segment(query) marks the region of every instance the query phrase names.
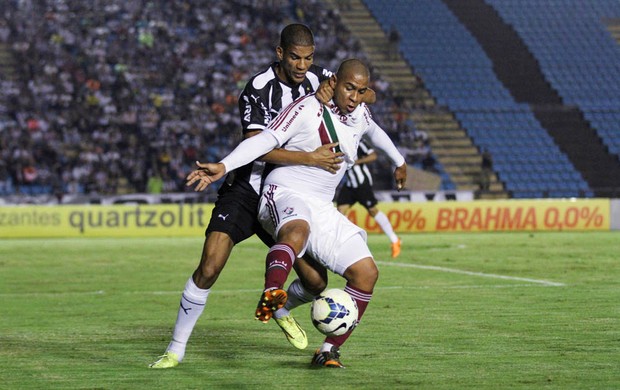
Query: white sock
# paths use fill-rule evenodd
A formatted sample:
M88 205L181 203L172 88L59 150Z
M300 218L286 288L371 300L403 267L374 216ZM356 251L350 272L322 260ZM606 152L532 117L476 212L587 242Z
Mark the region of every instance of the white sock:
M333 344L325 342L324 342L321 348L320 352L330 352L333 346Z
M398 242L398 238L393 229L393 228L388 218L383 212L379 211L374 218L375 220L383 231L389 238L392 243Z
M187 343L189 338L198 319L201 315L204 309L210 290L197 288L191 276L186 284L181 298L180 305L173 333L172 340L166 350L175 353L179 356L179 362L183 359Z
M286 316L295 308L303 304L310 302L314 299L314 295L307 291L303 286L299 278L297 278L290 284L287 290L287 301L284 307L274 312L274 318L280 318Z

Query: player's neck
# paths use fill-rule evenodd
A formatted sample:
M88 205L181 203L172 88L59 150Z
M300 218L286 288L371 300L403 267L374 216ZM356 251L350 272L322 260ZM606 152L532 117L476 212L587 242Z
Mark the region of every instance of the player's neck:
M276 62L274 68L274 72L279 82L291 88L297 87L302 83L292 83L288 81L284 73L284 71L281 67L279 62Z

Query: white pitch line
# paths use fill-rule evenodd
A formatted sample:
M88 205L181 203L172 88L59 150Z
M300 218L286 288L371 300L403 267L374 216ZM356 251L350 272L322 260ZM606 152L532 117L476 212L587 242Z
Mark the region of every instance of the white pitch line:
M482 277L485 277L498 279L519 281L540 284L546 286L552 286L556 287L565 286L565 284L556 282L538 279L526 278L495 274L483 273L450 268L443 267L404 263L387 262L383 261L377 261L376 263L381 265L408 268L413 268L460 274Z
M183 291L116 291L111 293L103 290L96 291L48 292L12 293L0 293L0 297L9 298L40 297L82 296L91 295L107 295L111 296L120 295L181 295ZM457 289L500 289L520 287L532 287L536 285L529 283L527 284L513 284L491 285L471 285L419 286L377 286L374 290L402 290L400 289L413 290L444 289L452 290ZM257 293L261 289L228 289L226 290L213 290L211 294ZM545 287L550 285L541 285Z
M460 274L483 277L532 283L544 286L551 286L556 287L565 286L565 284L551 281L537 279L516 277L504 275L475 272L444 267L415 264L379 261L375 262L380 265L401 267L406 268L413 268ZM103 290L95 291L54 292L9 293L0 293L0 297L27 297L46 296L97 295L108 295L109 293ZM528 287L532 284L513 284L511 285L475 285L453 286L445 286L441 288L449 289L490 288ZM119 291L111 294L114 295L136 295L140 294L149 295L180 295L182 291ZM261 289L237 289L217 290L211 291L216 294L225 293L257 293ZM437 288L437 286L393 286L377 287L377 289L418 289Z
M528 287L526 288L539 287L549 287L544 285L537 285L530 283L525 284L507 284L485 285L444 285L440 286L436 285L432 286L392 286L376 287L375 290L397 290L401 289L414 290L445 289L445 290L466 289L505 289L519 287L517 288L521 288Z
M116 291L112 293L101 290L95 291L77 291L55 292L7 293L0 293L0 297L7 298L47 297L77 296L92 295L176 295L181 296L182 291ZM529 283L527 284L473 284L450 286L377 286L374 290L425 290L432 289L457 290L495 288L535 287L535 284ZM249 290L251 289L239 289L237 290L213 290L210 294L226 294L249 293L254 294L261 289ZM554 286L552 287L565 286L561 283L549 282L543 283L539 280L537 284L544 287ZM484 276L494 276L490 274L484 274ZM522 280L520 277L515 279ZM524 279L528 281L531 279Z

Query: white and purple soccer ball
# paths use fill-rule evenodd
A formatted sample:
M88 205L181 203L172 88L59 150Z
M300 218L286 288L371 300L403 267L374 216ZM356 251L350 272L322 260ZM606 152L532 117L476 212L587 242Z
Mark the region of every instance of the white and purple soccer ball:
M311 308L311 317L313 325L322 333L328 336L337 336L342 335L353 329L357 325L358 315L358 309L355 300L346 292L340 289L327 289L312 301Z

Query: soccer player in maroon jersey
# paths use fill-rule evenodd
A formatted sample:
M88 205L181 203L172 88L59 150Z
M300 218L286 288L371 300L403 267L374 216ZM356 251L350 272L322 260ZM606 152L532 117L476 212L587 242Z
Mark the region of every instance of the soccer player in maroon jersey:
M187 281L182 295L172 338L164 354L149 367L154 368L171 368L177 366L184 356L187 343L196 322L203 312L210 290L226 263L234 246L255 234L270 247L274 241L264 230L256 219L260 187L264 171L269 163L286 165L297 164L316 167L335 174L342 162L341 154L329 151L335 145L323 145L314 151L299 152L276 149L258 160L241 167L230 174L218 192L218 197L208 226L199 265ZM248 138L260 133L282 108L302 96L317 91L317 98L327 103L333 92L327 82L319 90L320 81L326 81L332 73L313 64L315 46L313 34L307 26L300 24L291 24L282 29L279 45L276 49L277 61L250 79L238 100L244 137ZM328 274L323 267L310 260L301 259L295 263L296 272L305 276L304 280L296 280L292 286L305 303L325 288ZM290 314L276 320L291 344L300 349L307 347L307 335ZM365 101L374 102L373 91Z

